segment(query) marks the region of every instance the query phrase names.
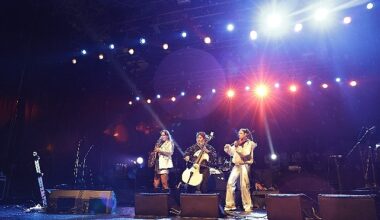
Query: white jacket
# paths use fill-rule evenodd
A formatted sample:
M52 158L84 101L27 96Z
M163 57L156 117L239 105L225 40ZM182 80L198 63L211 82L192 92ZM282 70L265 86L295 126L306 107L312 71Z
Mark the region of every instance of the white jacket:
M160 146L160 151L165 153L158 153L158 165L159 169L166 169L173 168L173 164L172 157L174 150L174 146L173 142L169 141L166 141L165 143Z
M241 146L236 147L234 146L229 146L229 148L224 150L226 153L233 157L232 160L232 162L236 165L248 164L252 164L254 162L253 157L253 152L257 145L256 143L250 140L248 140ZM245 158L243 158L236 152L239 152Z

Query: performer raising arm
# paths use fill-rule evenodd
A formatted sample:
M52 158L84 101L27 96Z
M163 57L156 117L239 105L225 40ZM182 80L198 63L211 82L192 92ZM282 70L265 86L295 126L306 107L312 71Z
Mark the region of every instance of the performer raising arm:
M251 140L252 139L251 134L249 130L244 128L239 129L238 137L239 139L233 143L233 146L226 144L224 147L224 151L232 157L232 161L234 165L228 179L226 197L226 201L225 210L227 211L236 210L234 198L234 194L235 192L237 179L240 177L241 195L245 212L249 212L252 211L252 202L250 192L250 184L249 177L250 165L254 162L253 157L253 152L257 145L256 143Z
M162 130L160 133L160 137L155 147L154 152L158 154L157 155L155 162L155 168L153 185L155 190L158 190L161 181L162 184L162 188L165 190L169 190L169 186L168 182L169 178L169 169L174 167L173 166L172 157L174 150L174 145L170 134L168 130Z

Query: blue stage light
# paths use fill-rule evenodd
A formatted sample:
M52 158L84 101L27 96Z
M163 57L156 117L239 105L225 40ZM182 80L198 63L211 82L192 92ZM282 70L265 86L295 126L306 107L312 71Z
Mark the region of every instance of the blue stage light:
M226 26L227 31L232 32L233 31L235 27L234 28L234 24L230 23Z

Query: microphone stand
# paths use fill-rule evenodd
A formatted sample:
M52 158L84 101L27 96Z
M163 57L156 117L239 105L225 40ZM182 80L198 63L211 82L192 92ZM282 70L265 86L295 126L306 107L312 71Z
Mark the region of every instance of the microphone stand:
M85 155L83 159L82 166L82 179L85 189L86 187L85 175L86 163L86 159L89 153L94 146L95 145L91 145L89 149Z
M366 127L366 130L364 134L363 134L352 148L347 154L345 157L346 158L350 156L355 149L359 146L370 131L372 129L367 129Z

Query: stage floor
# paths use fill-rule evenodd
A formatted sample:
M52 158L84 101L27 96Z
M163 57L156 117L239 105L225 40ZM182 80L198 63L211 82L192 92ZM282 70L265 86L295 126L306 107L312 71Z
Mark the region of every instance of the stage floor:
M135 217L134 211L134 207L119 207L116 209L116 213L112 214L85 215L73 214L50 214L34 212L28 212L24 211L29 207L18 205L11 205L7 206L3 204L0 208L0 219L60 219L64 220L69 219L134 219ZM251 213L238 212L238 211L230 213L232 214L220 219L248 219L267 220L266 210L255 210ZM159 218L162 219L190 219L188 218L183 218L175 216L172 216L167 218ZM142 219L141 217L137 219Z

